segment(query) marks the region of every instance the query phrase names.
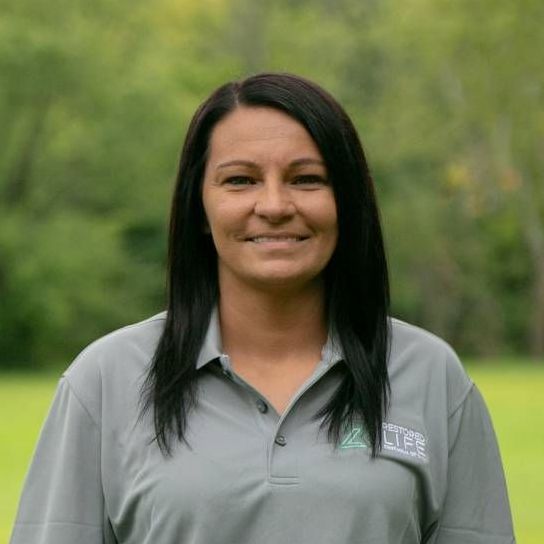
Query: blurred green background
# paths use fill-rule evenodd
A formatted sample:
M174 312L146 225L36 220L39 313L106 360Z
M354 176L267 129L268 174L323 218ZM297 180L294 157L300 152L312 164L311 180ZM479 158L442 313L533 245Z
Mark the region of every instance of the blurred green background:
M544 73L542 67L544 4L541 0L261 0L94 0L57 0L48 4L35 0L0 0L0 370L2 410L1 436L12 445L3 451L2 469L18 462L17 480L4 488L0 513L10 519L23 474L55 380L42 375L57 375L89 341L113 329L162 310L167 219L177 160L188 121L198 104L219 84L263 70L288 71L307 76L331 91L347 109L359 129L377 186L392 273L394 314L443 336L482 373L499 436L506 441L505 463L511 474L524 476L511 485L520 492L535 479L520 456L507 457L512 436L523 440L522 429L532 429L534 470L543 472L535 461L543 455L541 423L544 405L526 405L532 391L543 385L544 351ZM14 420L10 407L20 401L25 410ZM522 544L538 533L536 515L531 528ZM542 501L529 494L528 507ZM499 357L510 362L491 363Z

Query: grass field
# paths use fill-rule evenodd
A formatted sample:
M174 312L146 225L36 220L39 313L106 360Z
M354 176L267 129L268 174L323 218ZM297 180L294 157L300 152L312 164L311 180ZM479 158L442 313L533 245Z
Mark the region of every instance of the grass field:
M542 426L544 418L544 366L510 364L497 366L491 365L472 367L468 368L469 373L482 392L490 409L501 450L508 486L518 544L542 544L544 540L544 517L542 513L544 505L544 431Z
M544 505L544 432L541 427L544 414L544 365L514 362L498 364L469 365L468 371L483 393L493 418L500 445L508 483L518 544L541 544L544 540L544 519L542 512ZM0 544L8 541L21 487L41 424L50 402L56 383L56 377L26 375L0 375L0 397L3 409L0 413L0 483Z

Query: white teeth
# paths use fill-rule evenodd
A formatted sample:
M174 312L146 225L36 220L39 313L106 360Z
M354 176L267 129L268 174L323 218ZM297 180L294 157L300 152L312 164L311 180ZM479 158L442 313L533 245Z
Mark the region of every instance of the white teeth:
M253 242L260 243L268 242L295 241L300 241L303 239L300 237L276 237L262 236L258 236L260 237L256 237L249 239Z

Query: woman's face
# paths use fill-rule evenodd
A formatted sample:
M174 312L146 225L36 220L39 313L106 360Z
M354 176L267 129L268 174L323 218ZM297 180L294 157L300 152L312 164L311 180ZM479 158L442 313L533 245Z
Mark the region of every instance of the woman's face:
M325 164L315 143L302 125L283 112L267 107L238 107L215 126L211 134L209 154L203 181L203 203L209 228L218 254L219 278L221 286L234 283L262 288L279 287L301 287L317 278L330 260L335 248L338 235L336 205L332 187L328 181Z

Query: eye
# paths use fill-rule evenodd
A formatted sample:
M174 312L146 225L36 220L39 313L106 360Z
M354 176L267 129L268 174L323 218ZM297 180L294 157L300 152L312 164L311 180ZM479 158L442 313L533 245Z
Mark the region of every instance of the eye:
M223 182L224 184L232 186L244 186L251 185L255 183L254 179L248 176L240 175L235 176L230 176L226 178Z
M324 185L328 183L326 179L322 176L317 174L307 174L303 175L298 175L293 178L292 183L296 185L313 186L320 185Z

